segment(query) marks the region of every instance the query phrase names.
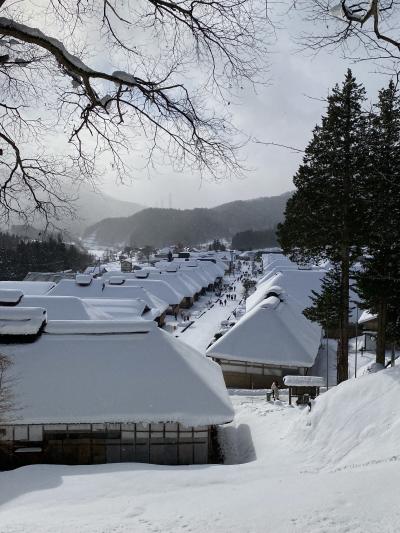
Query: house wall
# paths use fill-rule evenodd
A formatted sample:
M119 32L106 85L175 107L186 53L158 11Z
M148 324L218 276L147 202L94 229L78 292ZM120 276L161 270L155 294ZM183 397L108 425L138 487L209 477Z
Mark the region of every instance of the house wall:
M4 469L39 463L56 464L96 464L122 462L138 462L171 465L206 464L215 457L211 436L212 428L207 426L197 427L185 427L179 424L133 424L69 424L4 426L0 426L0 468Z
M183 301L182 302L180 307L184 309L187 309L193 306L194 300L194 298L192 297L185 297Z
M170 305L168 309L167 310L167 314L169 315L173 315L178 314L180 309L180 305L179 304L177 305Z
M161 327L165 325L166 313L165 311L164 313L157 318L156 321L159 327Z
M274 381L283 386L283 377L287 375L305 375L305 369L300 367L269 366L263 364L240 361L216 360L221 366L226 386L229 388L249 389L256 388L270 388Z

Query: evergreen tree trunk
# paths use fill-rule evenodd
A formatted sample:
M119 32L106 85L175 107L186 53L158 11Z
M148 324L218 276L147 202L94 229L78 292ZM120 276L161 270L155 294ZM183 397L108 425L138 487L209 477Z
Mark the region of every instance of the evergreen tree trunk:
M348 379L348 352L349 330L349 274L350 268L349 255L348 250L343 252L343 256L341 262L341 291L340 314L340 350L338 350L337 373L337 384Z
M385 365L386 339L387 305L386 300L380 300L378 308L378 327L377 332L376 355L376 363L380 364Z

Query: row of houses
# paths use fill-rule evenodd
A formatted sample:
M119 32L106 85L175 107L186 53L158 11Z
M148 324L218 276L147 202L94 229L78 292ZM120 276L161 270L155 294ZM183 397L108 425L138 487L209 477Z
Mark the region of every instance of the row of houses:
M310 296L312 290L318 291L326 271L319 267L303 269L280 254L264 254L263 259L264 275L259 279L255 291L246 299L246 313L230 330L208 348L207 355L221 366L227 386L235 388L259 388L270 387L273 381L283 384L283 377L290 375L306 375L313 366L320 349L322 332L320 326L307 320L301 311L311 304Z
M216 286L224 276L225 266L218 258L180 260L162 261L152 267L143 268L134 273L109 272L100 277L82 274L74 278L49 281L0 282L0 354L8 360L6 380L11 408L6 419L0 420L0 467L8 468L35 463L83 464L128 461L148 462L162 464L198 464L218 461L217 426L231 421L234 415L220 366L160 328L167 313L175 313L180 307L190 306L201 293Z

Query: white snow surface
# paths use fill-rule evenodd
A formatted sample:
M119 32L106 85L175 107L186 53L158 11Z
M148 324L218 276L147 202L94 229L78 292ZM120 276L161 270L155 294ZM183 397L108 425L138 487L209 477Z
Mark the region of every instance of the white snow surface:
M326 385L325 379L321 376L317 376L305 375L306 376L298 375L289 375L284 377L283 381L285 385L291 387L289 386L311 387L309 386L316 387L325 387Z
M0 289L0 305L5 303L6 304L16 304L20 301L23 296L23 292L21 290L11 289Z
M371 320L372 320L376 319L378 315L370 312L369 310L363 310L361 314L358 321L359 324L363 324Z
M120 299L99 298L95 299L86 299L82 300L84 303L89 305L91 309L94 309L98 312L103 313L110 317L110 319L117 320L135 320L139 318L146 320L154 320L161 314L155 309L150 309L145 301L141 299Z
M142 288L133 286L111 286L99 278L92 280L89 285L78 285L75 280L61 280L49 293L49 295L64 296L74 296L85 299L97 298L108 299L140 299L146 302L149 308L158 309L160 314L164 313L169 307L168 303Z
M13 364L10 371L10 379L15 379L13 390L18 413L12 424L35 423L144 422L177 422L190 426L200 426L212 424L222 424L232 420L233 412L223 379L220 367L186 344L159 329L154 322L48 321L45 332L36 341L26 344L0 344L0 352L9 356Z
M46 311L44 308L34 307L0 307L0 335L33 335L37 334L47 320Z
M207 355L212 357L286 366L311 367L314 363L320 345L321 335L321 329L318 325L307 320L298 308L298 303L287 296L286 300L282 302L275 296L271 296L246 313L236 324L207 350Z
M82 533L181 533L188 531L195 533L347 533L397 533L400 516L398 501L398 488L400 481L400 466L398 447L400 432L398 407L400 400L399 373L396 369L353 380L318 397L309 416L308 409L290 408L284 402L266 403L264 391L232 391L232 399L236 412L235 421L222 429L220 435L227 463L222 465L168 467L143 464L116 464L85 466L55 466L37 465L0 473L0 530L4 533L68 533L78 531ZM336 444L341 452L334 452Z
M90 303L79 298L71 296L51 296L45 295L43 296L24 296L18 305L18 308L31 307L41 307L46 309L48 319L53 320L112 320L112 316L90 305Z
M263 300L269 292L273 291L276 286L281 287L282 291L298 300L303 309L309 306L312 302L310 297L313 290L319 293L321 285L321 281L327 272L323 270L285 270L287 271L281 272L258 285L256 291L247 298L246 303L246 311L250 310Z
M42 295L46 294L57 285L53 282L29 281L0 281L0 290L3 289L19 290L26 295Z
M195 288L178 272L178 274L175 270L171 272L166 270L147 268L139 271L128 273L121 273L120 277L123 279L140 279L140 276L148 276L148 279L153 280L159 280L167 282L176 292L181 294L185 297L189 297L190 298L194 296L196 292ZM110 277L111 272L106 277ZM110 279L113 279L112 275Z
M166 301L170 305L179 305L184 298L183 294L176 291L166 280L150 279L141 279L131 278L123 279L123 276L117 276L118 279L122 278L121 286L132 287L140 287L150 292L160 299ZM111 285L113 285L113 276L106 280Z
M293 437L300 443L308 457L309 467L326 470L355 468L369 464L400 461L400 413L398 407L400 399L400 366L345 381L317 398L309 416L305 411L293 429Z

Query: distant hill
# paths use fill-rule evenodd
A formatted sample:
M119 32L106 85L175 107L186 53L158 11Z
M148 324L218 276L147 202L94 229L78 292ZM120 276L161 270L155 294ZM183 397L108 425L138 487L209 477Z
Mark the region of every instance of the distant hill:
M67 218L56 222L57 229L51 228L51 232L57 233L58 227L65 239L81 237L87 227L100 221L106 217L128 217L145 208L141 205L126 201L122 201L112 197L102 192L96 192L88 185L82 184L77 191L72 191L67 189L67 193L78 199L71 203L76 212L76 218ZM44 224L43 220L39 219L33 220L30 226L22 224L16 217L11 217L10 223L9 227L3 226L0 228L5 231L9 231L22 237L37 238L37 235L43 231Z
M90 187L86 186L79 189L79 197L75 203L75 207L77 212L77 218L73 220L67 220L63 221L63 226L74 235L82 235L85 230L88 226L100 221L106 217L110 218L117 217L128 217L145 208L143 206L135 203L116 199L102 192L94 192Z
M185 210L154 208L147 208L129 217L107 218L87 228L83 237L93 239L100 245L114 246L124 244L134 244L138 246L151 245L157 247L180 242L186 245L193 245L217 238L225 238L230 239L238 232L248 230L262 230L276 226L282 219L287 200L292 193L286 193L279 196L259 198L250 200L232 202L208 209L204 208Z

